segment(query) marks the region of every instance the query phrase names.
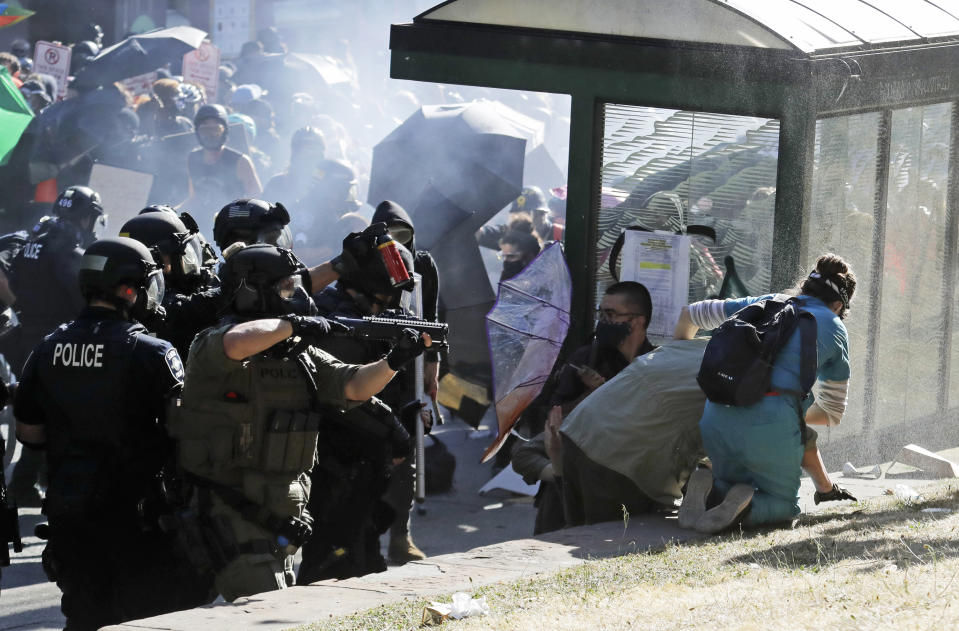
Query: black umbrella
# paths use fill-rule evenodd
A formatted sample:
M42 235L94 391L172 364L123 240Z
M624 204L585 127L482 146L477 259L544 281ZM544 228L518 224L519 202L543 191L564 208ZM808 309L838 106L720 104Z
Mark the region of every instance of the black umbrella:
M150 72L167 63L180 61L184 54L199 47L207 36L206 32L196 28L187 26L174 27L158 29L129 37L101 51L76 73L75 85L86 88L107 84Z
M424 106L375 146L373 152L368 201L374 206L384 199L390 199L409 209L413 209L430 184L456 206L472 215L471 221L478 227L518 195L522 188L526 141L525 134L500 113L498 105L489 101L452 105Z

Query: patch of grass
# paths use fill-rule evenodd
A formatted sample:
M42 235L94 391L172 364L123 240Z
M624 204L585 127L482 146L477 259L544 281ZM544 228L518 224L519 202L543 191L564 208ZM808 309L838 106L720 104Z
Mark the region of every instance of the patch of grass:
M447 631L462 631L491 628L554 631L569 629L684 629L737 628L741 629L864 628L876 626L951 628L959 623L959 488L954 481L923 490L927 501L907 505L890 498L881 498L802 517L794 528L733 533L699 542L667 545L659 550L585 562L573 569L475 589L474 596L485 596L492 612L489 616L445 623ZM418 629L426 600L409 600L303 627L302 631L321 631ZM922 512L927 508L947 508L950 512ZM430 599L450 601L449 594Z

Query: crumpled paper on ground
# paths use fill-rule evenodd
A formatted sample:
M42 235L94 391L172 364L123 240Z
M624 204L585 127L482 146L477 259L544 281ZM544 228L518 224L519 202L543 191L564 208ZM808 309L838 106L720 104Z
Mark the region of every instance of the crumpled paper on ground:
M453 593L451 603L431 602L429 606L424 608L422 621L422 625L433 625L440 624L449 619L461 619L472 616L485 615L489 614L490 610L485 597L473 598L468 594L463 592Z

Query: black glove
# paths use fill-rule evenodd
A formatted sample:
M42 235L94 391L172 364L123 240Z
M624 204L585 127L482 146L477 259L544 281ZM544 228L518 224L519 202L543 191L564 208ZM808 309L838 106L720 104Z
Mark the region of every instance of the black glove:
M419 332L411 328L404 328L400 338L386 356L387 363L392 370L397 371L405 365L423 353L426 348L425 343Z
M363 268L377 252L377 238L387 232L386 223L373 223L361 232L350 233L342 242L342 252L331 260L333 270L342 278Z
M814 495L814 499L816 506L822 502L849 500L858 501L856 497L854 496L847 490L834 483L832 489L824 493L816 491Z
M297 336L307 341L317 341L332 334L339 333L346 333L350 331L349 327L334 320L329 320L319 316L303 316L290 314L279 317L291 324L293 331L292 336Z
M427 405L417 400L413 400L403 406L398 415L404 427L411 436L415 435L417 423L422 423L420 416L420 412ZM432 421L424 426L424 434L429 434L432 428ZM429 416L432 418L432 414Z

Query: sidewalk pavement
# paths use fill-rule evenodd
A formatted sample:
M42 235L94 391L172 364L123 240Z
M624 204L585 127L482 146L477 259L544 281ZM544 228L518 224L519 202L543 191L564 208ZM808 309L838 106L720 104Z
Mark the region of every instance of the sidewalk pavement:
M627 524L612 522L564 530L534 538L523 538L477 547L467 551L441 554L400 567L391 567L386 572L342 581L326 581L181 612L105 628L112 631L181 630L227 631L254 626L261 631L277 631L338 616L346 615L409 598L429 598L457 591L470 591L479 586L521 579L578 565L586 561L659 548L669 542L703 539L702 535L678 527L675 514L658 513L631 517ZM882 495L899 484L918 489L931 481L900 476L909 475L909 468L898 465L889 470L889 479L856 479L834 474L833 479L861 500ZM812 498L814 490L809 480L804 478L801 490L801 504L804 512L815 512L828 508L831 504L815 505ZM431 500L429 509L442 522L451 506L439 507ZM430 541L424 538L420 545L430 553ZM959 453L952 451L944 454L954 459ZM414 518L414 532L420 522Z

